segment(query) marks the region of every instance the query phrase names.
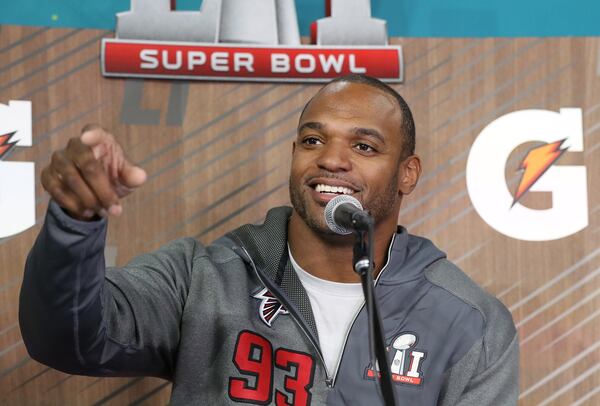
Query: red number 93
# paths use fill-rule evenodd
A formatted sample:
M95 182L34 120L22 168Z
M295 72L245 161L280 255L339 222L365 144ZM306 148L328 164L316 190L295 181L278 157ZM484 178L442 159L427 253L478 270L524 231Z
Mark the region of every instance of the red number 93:
M277 349L274 354L271 343L263 337L250 331L242 331L238 337L233 361L236 367L241 374L252 377L252 381L247 378L229 378L229 395L232 400L247 403L266 405L271 403L273 391L273 377L274 367L291 373L285 376L283 384L287 394L277 390L275 396L276 406L302 406L309 405L311 397L310 389L313 385L314 373L314 361L310 355L282 348Z

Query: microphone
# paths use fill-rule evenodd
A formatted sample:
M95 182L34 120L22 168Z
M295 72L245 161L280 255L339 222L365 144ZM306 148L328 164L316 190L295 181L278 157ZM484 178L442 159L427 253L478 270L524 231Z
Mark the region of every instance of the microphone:
M343 235L350 234L353 230L360 231L368 231L369 227L373 224L373 220L371 216L368 212L363 210L361 203L354 197L347 195L339 195L328 202L324 210L325 220L328 227L335 233Z

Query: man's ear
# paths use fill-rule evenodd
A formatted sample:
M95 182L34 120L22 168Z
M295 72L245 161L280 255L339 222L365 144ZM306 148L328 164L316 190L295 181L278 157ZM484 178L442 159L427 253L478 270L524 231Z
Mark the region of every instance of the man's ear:
M400 194L405 195L409 194L413 191L416 186L418 181L421 174L421 163L419 155L411 155L400 162L398 183L399 181L398 189Z
M296 142L294 141L293 140L292 147L292 154L294 154L296 146Z

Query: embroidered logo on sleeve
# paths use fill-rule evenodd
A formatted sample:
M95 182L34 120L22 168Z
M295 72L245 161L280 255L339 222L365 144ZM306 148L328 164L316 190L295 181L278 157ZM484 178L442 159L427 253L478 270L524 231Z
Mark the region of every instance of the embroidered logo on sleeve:
M261 300L259 307L259 315L265 324L271 327L274 320L280 314L287 314L289 313L274 295L266 288L265 288L253 296L255 298Z
M411 332L404 332L395 337L390 346L387 347L388 357L391 366L390 370L393 382L412 385L420 386L423 380L421 366L426 357L426 352L420 351L415 348L418 341L417 335ZM378 363L374 368L370 363L365 372L365 378L374 380L376 375L380 378L381 374Z

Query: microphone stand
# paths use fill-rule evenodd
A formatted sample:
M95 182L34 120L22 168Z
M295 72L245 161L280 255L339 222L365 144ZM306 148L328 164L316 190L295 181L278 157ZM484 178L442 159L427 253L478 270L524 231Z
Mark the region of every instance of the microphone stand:
M374 221L369 216L368 227L358 227L357 221L353 220L355 225L354 232L356 238L353 251L353 263L355 272L360 275L368 314L369 348L371 361L374 371L375 380L379 379L380 386L384 401L386 406L396 406L391 374L390 366L387 361L385 342L377 300L374 293L373 273L374 267L373 241L374 227ZM380 376L379 376L376 366L379 364Z

